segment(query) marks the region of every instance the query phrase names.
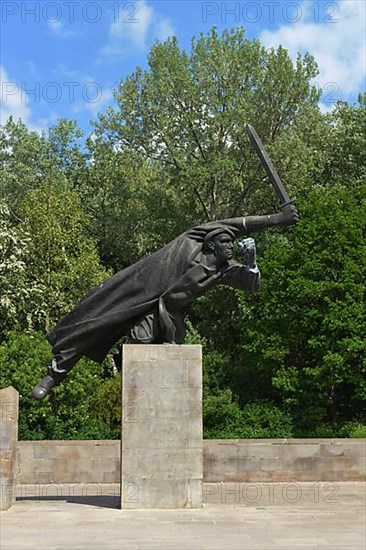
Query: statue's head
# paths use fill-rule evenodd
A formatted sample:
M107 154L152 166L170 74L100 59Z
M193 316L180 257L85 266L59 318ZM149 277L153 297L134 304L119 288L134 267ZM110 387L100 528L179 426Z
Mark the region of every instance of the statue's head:
M211 254L215 257L216 263L219 266L232 259L233 255L233 243L235 239L235 235L230 229L223 227L214 230L207 234L204 241L203 246L203 251L207 254Z

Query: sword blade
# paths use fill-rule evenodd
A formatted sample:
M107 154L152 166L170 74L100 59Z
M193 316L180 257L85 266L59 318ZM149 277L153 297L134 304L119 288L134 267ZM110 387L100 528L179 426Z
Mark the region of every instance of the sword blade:
M255 130L250 124L246 124L246 130L249 137L250 141L266 172L277 195L281 201L280 208L292 203L292 201L289 196L276 170L273 165L271 160L261 140Z

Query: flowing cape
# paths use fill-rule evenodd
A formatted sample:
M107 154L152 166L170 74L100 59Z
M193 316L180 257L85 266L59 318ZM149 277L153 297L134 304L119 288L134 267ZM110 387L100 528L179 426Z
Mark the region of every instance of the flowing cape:
M172 288L178 288L180 279L184 288L184 277L193 267L201 265L202 255L202 244L209 233L218 229L229 230L237 237L245 234L242 217L203 224L186 231L161 249L119 272L90 291L72 311L63 317L46 337L53 347L54 354L62 350L73 350L98 362L102 361L112 346L142 317L158 308L160 298ZM239 281L234 272L244 268L233 262L226 274L222 273L220 277L216 276L221 283L240 288L247 288L251 283L246 286ZM206 282L201 288L205 289L214 285Z

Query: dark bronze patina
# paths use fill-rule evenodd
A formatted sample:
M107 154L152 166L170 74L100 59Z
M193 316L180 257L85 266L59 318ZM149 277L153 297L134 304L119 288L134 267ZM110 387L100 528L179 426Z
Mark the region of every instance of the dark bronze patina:
M274 167L270 158L262 142L254 128L249 124L246 125L246 130L249 137L250 141L262 164L276 193L280 200L280 204L278 208L280 209L294 202L289 196L277 172Z
M71 312L64 316L46 337L53 348L53 357L46 376L33 388L33 396L37 399L43 399L54 386L58 385L83 355L101 363L109 350L123 336L127 336L134 343L163 343L180 344L184 342L185 330L184 319L192 302L198 297L220 284L251 292L258 291L260 283L260 276L255 257L255 244L253 238L244 238L240 244L241 264L233 260L233 241L239 237L246 237L254 232L269 227L295 225L298 220L298 215L282 186L281 199L286 201L279 212L271 215L230 218L199 225L186 231L161 249L121 271L89 292ZM276 174L270 160L267 166L274 178Z

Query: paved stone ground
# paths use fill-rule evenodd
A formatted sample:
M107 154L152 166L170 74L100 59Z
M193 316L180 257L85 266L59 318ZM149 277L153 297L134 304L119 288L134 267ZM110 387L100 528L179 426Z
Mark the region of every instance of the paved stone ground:
M10 510L1 514L1 550L83 550L127 550L134 549L197 550L205 549L220 550L253 549L327 549L362 550L366 548L365 521L366 508L365 495L365 484L356 482L328 483L248 483L204 484L205 503L203 509L195 510L119 510L119 485L84 484L80 485L19 485L16 505ZM131 499L136 496L131 491Z

